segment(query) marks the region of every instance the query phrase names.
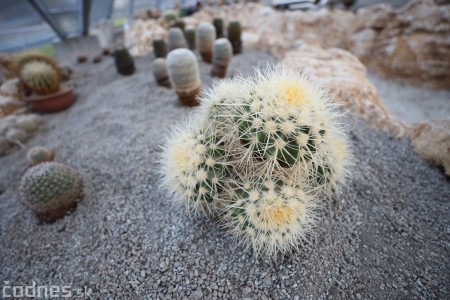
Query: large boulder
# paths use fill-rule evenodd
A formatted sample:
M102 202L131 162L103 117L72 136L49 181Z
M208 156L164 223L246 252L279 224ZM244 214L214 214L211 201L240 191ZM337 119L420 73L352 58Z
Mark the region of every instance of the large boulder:
M427 123L423 123L415 124L410 128L409 133L414 149L425 159L430 162L444 167L447 176L450 176L450 120L438 120Z
M353 55L347 51L336 48L325 49L304 44L295 49L287 53L285 58L279 64L279 66L287 66L297 68L304 72L312 78L324 83L329 88L330 94L335 101L342 103L349 112L364 119L368 123L377 128L389 132L398 137L404 135L405 131L405 126L390 115L386 108L382 102L376 89L369 81L366 75L366 69L362 63Z

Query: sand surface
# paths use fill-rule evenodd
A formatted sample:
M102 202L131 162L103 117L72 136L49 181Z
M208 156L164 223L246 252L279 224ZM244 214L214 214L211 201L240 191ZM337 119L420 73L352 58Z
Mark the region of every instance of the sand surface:
M8 281L12 285L53 285L70 286L74 291L85 286L93 298L102 299L331 299L448 299L450 295L450 238L449 231L450 209L450 185L442 170L425 162L415 153L407 140L395 140L387 134L371 128L360 120L350 116L346 118L355 156L354 175L346 188L324 202L320 225L310 250L302 249L290 256L280 257L275 261L255 257L241 248L232 246L233 239L224 233L215 222L204 217L192 219L184 209L174 209L164 190L159 189L156 168L159 146L170 126L190 113L190 108L180 107L174 91L156 86L151 71L151 57L137 58L137 73L130 77L117 75L111 58L97 65L88 64L75 67L78 99L71 109L61 113L46 116L46 130L27 143L27 147L0 159L0 282ZM27 168L25 157L26 150L33 145L43 145L56 149L56 161L67 163L79 171L84 181L83 196L75 212L52 224L38 224L31 212L18 201L17 190L20 178ZM247 50L234 58L231 73L239 69L245 74L251 74L251 66L274 58L263 52ZM204 86L212 84L209 76L210 66L200 63Z

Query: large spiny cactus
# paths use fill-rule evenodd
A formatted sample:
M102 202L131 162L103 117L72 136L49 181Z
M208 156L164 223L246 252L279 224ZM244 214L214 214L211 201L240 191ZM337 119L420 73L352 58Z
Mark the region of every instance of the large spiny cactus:
M64 216L68 210L72 209L76 205L76 201L81 189L81 180L78 174L70 167L59 163L51 162L44 162L29 169L22 178L20 186L20 192L23 200L35 213L38 218L43 221L51 222Z
M20 70L20 77L25 86L38 94L48 94L53 93L58 91L60 87L60 78L58 73L52 66L47 63L43 61L31 61L23 65L23 66Z

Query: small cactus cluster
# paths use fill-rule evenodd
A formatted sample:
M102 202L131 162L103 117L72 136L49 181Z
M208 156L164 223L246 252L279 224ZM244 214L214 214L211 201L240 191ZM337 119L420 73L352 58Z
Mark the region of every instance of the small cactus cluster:
M344 183L347 176L349 156L348 143L339 120L340 113L322 88L300 73L286 69L269 68L265 72L257 70L254 78L237 77L219 82L200 97L201 106L188 122L174 130L163 147L163 154L161 158L161 171L164 185L179 200L197 212L220 216L222 224L230 231L247 247L252 248L257 255L261 253L270 256L289 253L308 242L315 226L322 196L326 196Z
M39 220L46 222L52 222L59 218L63 217L68 211L76 206L77 199L80 193L81 187L81 180L78 174L71 167L55 162L43 162L27 170L22 178L20 186L20 192L22 200L32 209Z

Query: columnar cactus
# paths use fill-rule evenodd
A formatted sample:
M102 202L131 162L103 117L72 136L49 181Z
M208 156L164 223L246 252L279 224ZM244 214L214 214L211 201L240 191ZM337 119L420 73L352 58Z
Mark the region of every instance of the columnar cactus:
M228 39L224 38L220 38L215 41L213 47L213 66L211 72L211 76L222 78L226 76L228 66L232 56L232 47Z
M187 49L175 49L168 54L166 63L170 80L182 104L190 106L194 106L198 104L197 97L200 91L200 87L201 83L198 63L193 53Z
M114 52L115 64L116 68L118 72L119 73L123 75L130 75L134 73L135 72L135 68L134 61L127 49L123 48L119 49Z
M70 167L59 163L51 162L44 162L29 169L22 178L20 186L20 192L22 200L32 209L39 220L47 222L52 222L59 218L63 217L68 211L76 206L76 201L79 195L81 188L81 180L78 174Z
M162 39L158 39L153 41L153 51L156 58L165 58L167 55L167 47L166 42Z
M198 25L196 33L196 45L199 52L202 58L206 62L211 63L212 59L212 49L214 41L216 38L215 28L211 24L207 23L202 23Z
M191 27L188 27L185 32L185 34L189 49L191 50L195 50L196 48L196 33L195 28Z
M239 21L233 21L229 23L228 28L228 38L230 41L232 45L233 49L233 54L238 54L242 52L241 28Z
M220 149L220 155L209 161L210 167L220 161L220 176L215 176L214 184L209 196L212 200L205 210L211 211L220 217L224 226L234 233L243 245L253 248L254 252L274 256L278 253L290 253L309 240L317 219L317 211L321 204L320 198L334 191L347 178L349 153L347 140L338 119L340 114L322 87L301 74L291 70L268 68L266 72L257 71L253 79L238 77L221 81L200 97L201 107L190 124L181 126L166 142L162 159L164 183L178 199L189 204L195 210L199 210L192 199L198 199L198 178L206 179L210 170L203 170L198 177L199 163L208 161L208 157L190 161L187 157L197 157L194 152L197 146L195 137L200 133L201 137L215 142L201 147L203 153L208 153L209 149ZM206 200L208 189L202 189L201 196ZM211 174L211 178L218 173Z
M180 28L176 27L172 27L169 31L168 38L168 45L169 51L180 48L187 48L187 45L185 37L182 30Z
M60 87L60 77L58 71L46 62L36 60L24 64L20 70L20 78L24 85L29 89L34 92L38 94L50 94L58 91Z
M27 159L32 166L34 166L41 163L46 162L52 161L54 157L54 151L50 149L40 146L36 146L31 148L30 148L27 153Z
M221 18L214 18L212 22L215 28L216 34L216 38L220 38L224 37L223 30L223 19Z
M166 64L166 60L163 58L158 58L154 60L153 65L153 73L155 78L158 85L163 86L170 88L172 86L171 85L167 71Z

